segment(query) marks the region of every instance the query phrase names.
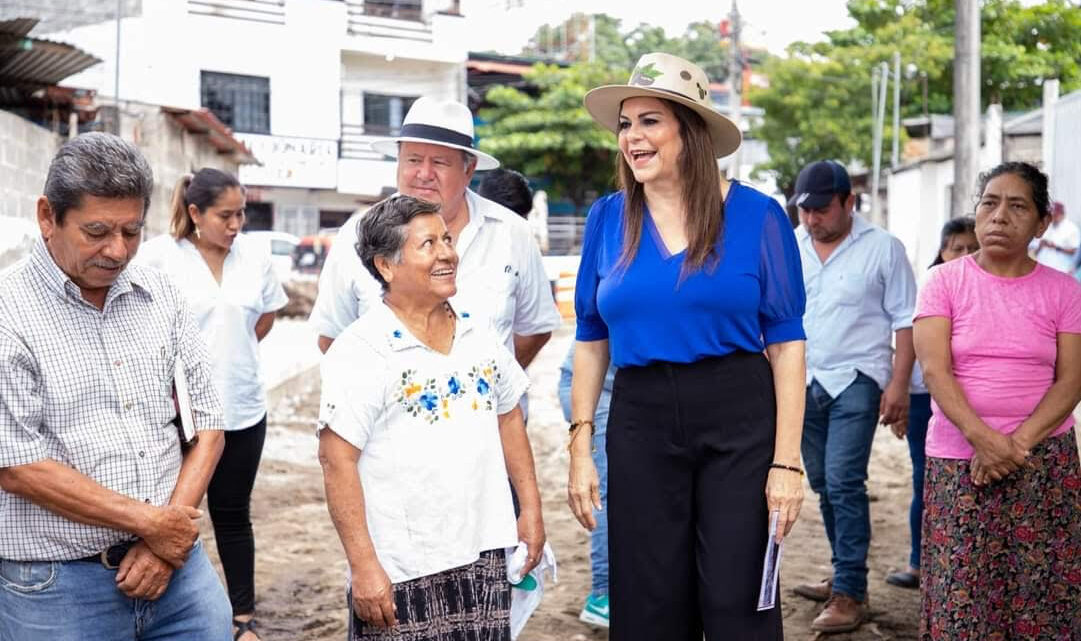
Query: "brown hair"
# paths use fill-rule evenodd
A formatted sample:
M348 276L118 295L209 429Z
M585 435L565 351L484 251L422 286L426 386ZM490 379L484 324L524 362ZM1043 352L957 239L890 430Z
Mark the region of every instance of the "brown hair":
M712 268L719 258L715 248L724 226L724 203L720 187L720 176L709 131L702 117L692 110L678 103L664 100L677 119L683 148L679 158L679 169L682 185L682 199L686 214L685 231L688 238L688 244L680 278L703 267ZM626 269L634 259L639 248L644 221L645 201L645 187L635 180L633 173L622 154L616 154L616 162L620 186L625 193L624 216L624 249L616 269Z
M241 186L238 180L230 174L213 168L204 168L193 174L186 174L181 177L174 188L170 207L171 213L170 234L178 240L190 236L196 229L189 213L189 206L194 205L201 212L214 205L226 189Z

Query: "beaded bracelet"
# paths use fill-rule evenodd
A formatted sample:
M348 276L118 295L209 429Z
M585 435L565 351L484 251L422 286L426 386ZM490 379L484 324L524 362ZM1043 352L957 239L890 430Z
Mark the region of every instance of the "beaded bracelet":
M783 464L777 463L771 463L770 468L780 469L794 472L799 473L801 477L804 476L804 471L800 468Z

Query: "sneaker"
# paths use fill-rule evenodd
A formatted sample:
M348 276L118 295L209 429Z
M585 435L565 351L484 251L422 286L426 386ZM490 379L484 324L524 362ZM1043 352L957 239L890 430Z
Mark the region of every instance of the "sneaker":
M909 589L919 589L920 585L920 575L906 570L892 572L886 576L885 581L889 584L898 587Z
M832 578L828 578L816 583L805 583L796 585L792 590L797 595L818 602L825 602L830 598L832 591Z
M609 599L608 595L598 596L590 595L586 600L579 616L580 620L588 624L605 628L609 628Z
M811 630L828 634L853 631L863 623L867 616L867 602L860 602L846 595L834 593L830 598L822 612L812 622Z

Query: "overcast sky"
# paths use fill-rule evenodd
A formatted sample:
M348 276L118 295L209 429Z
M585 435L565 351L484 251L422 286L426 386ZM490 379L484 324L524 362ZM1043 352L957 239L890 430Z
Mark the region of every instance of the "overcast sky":
M680 35L688 23L704 20L716 23L727 16L731 8L731 0L661 0L657 2L646 2L642 0L524 0L521 8L504 10L508 4L517 4L516 0L464 0L462 9L467 19L477 25L477 43L470 48L476 50L494 49L504 53L516 53L540 25L559 21L574 12L604 13L620 19L627 30L642 22L662 26L671 35ZM823 31L847 27L854 24L847 16L845 0L743 0L738 4L745 24L744 40L750 44L764 45L772 52L781 53L787 44L797 40L814 41L824 39Z

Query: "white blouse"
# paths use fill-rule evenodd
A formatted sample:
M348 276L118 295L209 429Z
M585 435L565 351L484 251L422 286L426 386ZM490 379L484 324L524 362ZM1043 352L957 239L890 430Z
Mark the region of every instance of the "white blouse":
M186 297L204 340L208 345L214 367L214 379L225 403L225 430L238 430L253 426L266 414L265 392L258 362L258 343L254 329L260 315L283 308L288 299L272 265L270 253L265 246L242 235L238 235L224 261L221 284L217 282L205 260L194 245L186 239L179 240L163 235L144 243L138 253L136 261L165 271Z
M339 335L321 363L322 393L318 430L330 429L361 451L358 467L364 493L367 524L379 561L392 582L397 583L476 562L482 551L517 545L517 530L497 417L512 410L528 387L528 379L490 324L460 309L453 345L448 355L432 350L411 334L389 308L379 302Z

